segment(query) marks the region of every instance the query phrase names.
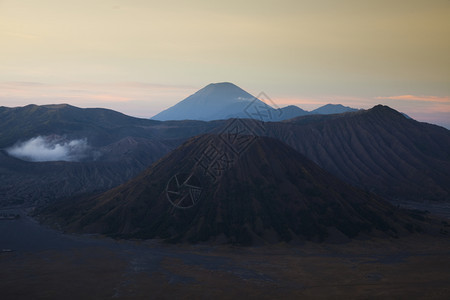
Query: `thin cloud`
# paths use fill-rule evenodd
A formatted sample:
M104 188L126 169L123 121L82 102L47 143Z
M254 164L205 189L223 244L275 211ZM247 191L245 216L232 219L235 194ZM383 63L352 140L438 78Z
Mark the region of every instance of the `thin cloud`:
M6 149L9 155L10 155L23 160L35 162L56 161L77 161L81 160L87 156L90 149L86 139L70 140L64 140L63 138L56 136L38 136L24 142L18 143L10 148Z
M416 101L435 102L446 103L450 103L450 97L446 96L447 97L430 96L426 96L406 95L400 95L396 96L385 96L375 97L375 99L386 100L395 100Z
M39 82L26 82L17 81L13 82L6 82L0 83L0 87L4 88L9 87L28 87L33 86L31 87L40 86L44 86L44 84Z
M3 33L11 37L25 39L30 40L34 40L39 39L39 36L37 35L26 33L20 32L16 32L8 31Z

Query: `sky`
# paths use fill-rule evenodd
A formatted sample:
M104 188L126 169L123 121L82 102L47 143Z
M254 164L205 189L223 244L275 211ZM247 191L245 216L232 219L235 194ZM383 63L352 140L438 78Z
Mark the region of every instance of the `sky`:
M254 95L264 92L280 107L292 104L310 110L328 103L339 103L358 108L369 108L377 104L385 104L403 112L418 120L450 127L450 0L383 0L373 1L339 0L292 1L284 0L170 1L134 0L0 0L0 106L19 106L30 104L68 103L80 107L102 107L114 109L137 117L150 117L171 106L212 82L232 82Z

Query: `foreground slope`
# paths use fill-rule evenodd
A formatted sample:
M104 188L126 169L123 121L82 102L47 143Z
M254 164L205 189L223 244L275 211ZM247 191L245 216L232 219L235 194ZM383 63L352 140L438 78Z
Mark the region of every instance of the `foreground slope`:
M415 230L418 226L408 217L378 197L350 186L337 179L288 146L274 139L259 137L241 137L238 143L249 142L248 148L239 155L230 150L230 144L225 141L228 136L204 135L189 140L130 182L97 196L71 200L53 205L41 212L41 218L50 223L56 222L66 230L78 232L95 232L123 238L161 238L170 240L195 242L206 241L245 244L300 240L346 239L361 235L396 236L407 230ZM211 155L212 148L219 152L221 160L214 160L205 170L205 155Z

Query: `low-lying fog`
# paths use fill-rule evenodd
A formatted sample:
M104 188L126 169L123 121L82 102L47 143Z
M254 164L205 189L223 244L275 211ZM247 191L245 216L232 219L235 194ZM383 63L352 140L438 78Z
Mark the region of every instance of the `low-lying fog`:
M88 143L86 138L82 139L75 139L69 140L63 137L54 135L50 136L40 136L34 137L26 141L16 143L15 145L7 149L6 150L8 154L15 157L23 160L35 162L56 161L78 161L83 160L89 157L91 153L91 148Z

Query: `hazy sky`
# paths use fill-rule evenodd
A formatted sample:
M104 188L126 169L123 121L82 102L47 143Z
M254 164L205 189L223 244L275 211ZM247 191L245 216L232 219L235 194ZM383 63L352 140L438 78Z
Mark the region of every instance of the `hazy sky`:
M381 102L404 112L419 120L450 126L450 0L442 0L314 1L258 0L196 1L102 0L0 0L0 106L19 106L30 103L68 103L83 107L101 106L118 110L131 115L149 117L181 100L211 82L229 81L256 95L263 90L280 106L295 104L305 109L311 109L327 103L339 103L365 109Z

